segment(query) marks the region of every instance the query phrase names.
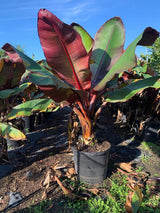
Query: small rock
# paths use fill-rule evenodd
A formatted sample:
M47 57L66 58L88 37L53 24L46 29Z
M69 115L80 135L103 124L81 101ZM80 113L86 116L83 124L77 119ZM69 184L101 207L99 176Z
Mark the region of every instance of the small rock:
M23 198L19 192L10 192L9 195L9 200L8 207L6 208L11 208L12 206L12 208L18 205L23 199Z
M31 171L27 171L25 175L26 179L29 180L33 178L33 172Z

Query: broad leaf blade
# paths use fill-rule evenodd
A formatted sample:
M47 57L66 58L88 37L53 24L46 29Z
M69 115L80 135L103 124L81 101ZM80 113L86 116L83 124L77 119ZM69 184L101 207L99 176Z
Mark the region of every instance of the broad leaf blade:
M108 21L100 28L96 34L94 39L94 43L91 56L91 60L95 63L90 64L90 68L92 72L92 88L96 86L104 77L119 58L122 54L124 50L125 32L124 26L121 19L118 17L114 17Z
M35 84L39 86L39 88L43 91L45 95L51 98L56 102L60 103L61 102L66 101L72 104L73 103L77 101L79 101L86 98L86 94L84 91L76 90L75 90L71 87L62 81L61 81L53 76L54 75L47 75L42 73L44 72L38 72L34 73L30 72L28 75L29 80Z
M13 61L6 58L0 60L0 90L5 89L10 89L18 85L20 85L19 84L21 77L25 71L25 68L22 62L13 62Z
M21 131L6 123L1 123L0 121L0 133L2 137L7 138L8 135L9 137L10 138L14 140L25 140L26 138L26 137Z
M11 95L15 95L19 94L29 87L31 84L32 83L29 82L25 83L19 86L12 89L8 89L2 90L0 92L0 99L4 99L10 97Z
M134 191L129 193L128 197L127 195L127 199L125 205L125 206L127 213L137 213L139 208L141 205L143 199L143 195L138 185L137 184L134 188Z
M7 118L10 120L11 120L18 117L25 116L30 116L32 112L37 111L47 111L47 110L53 102L53 100L49 99L34 99L36 100L31 100L24 103L20 104L13 108L9 114L8 114ZM55 108L56 110L56 107Z
M90 52L93 44L93 40L90 35L89 35L85 29L78 24L76 23L72 23L71 26L73 26L73 27L80 35L84 46L88 54Z
M46 96L48 96L54 100L56 102L69 101L67 102L72 103L76 101L80 101L80 97L84 99L85 93L82 91L78 91L74 92L71 86L70 86L64 82L54 76L51 72L47 70L39 64L37 63L26 55L11 45L7 43L8 44L5 44L3 48L6 51L10 58L14 57L14 52L18 53L18 55L22 58L23 62L24 63L27 70L24 74L22 78L22 81L29 81L39 86Z
M11 60L12 59L14 61L16 61L16 56L18 61L20 58L23 62L26 69L29 70L36 71L43 70L43 67L41 66L32 59L25 54L14 47L12 45L8 43L7 43L1 48L5 50Z
M75 87L77 89L81 89L85 90L90 88L90 83L91 73L89 69L88 70L89 64L89 56L86 51L83 45L82 40L79 34L74 30L72 26L65 24L54 15L50 12L45 9L41 9L38 14L38 31L40 40L47 62L50 67L58 73L59 77Z
M116 103L117 102L124 102L128 100L132 97L138 92L146 88L151 87L156 88L160 88L160 77L156 76L157 77L152 77L142 80L137 81L121 89L110 94L106 100L108 102Z
M101 81L98 85L94 87L95 92L96 91L99 91L103 89L108 81L110 81L114 76L114 75L122 72L132 68L137 65L137 58L136 60L135 50L137 45L141 45L145 46L148 44L153 44L155 40L159 35L159 33L155 30L151 28L146 28L143 33L134 40L131 44L124 52L118 60L111 68L110 70Z

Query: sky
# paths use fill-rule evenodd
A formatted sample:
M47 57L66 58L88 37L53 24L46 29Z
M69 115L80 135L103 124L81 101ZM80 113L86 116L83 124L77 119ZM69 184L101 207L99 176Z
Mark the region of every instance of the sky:
M39 9L44 8L50 11L65 23L70 24L73 22L75 22L79 24L86 29L86 30L93 38L98 30L106 21L115 16L120 16L124 24L125 28L126 37L125 48L138 36L143 32L145 28L150 26L160 32L160 0L91 0L8 0L0 0L1 9L0 16L0 49L5 43L9 43L14 46L19 45L24 48L24 52L31 58L34 53L35 57L35 60L40 60L45 58L41 47L38 35L37 28L37 16ZM137 47L136 54L139 56L141 52L146 53L148 48Z

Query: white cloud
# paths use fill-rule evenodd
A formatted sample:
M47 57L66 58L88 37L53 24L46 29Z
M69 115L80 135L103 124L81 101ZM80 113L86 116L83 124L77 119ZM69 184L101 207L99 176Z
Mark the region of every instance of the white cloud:
M16 0L12 0L12 2L2 5L0 17L0 21L2 22L9 21L24 20L26 19L30 20L32 19L36 20L37 18L37 14L40 8L45 8L49 10L59 17L61 20L69 24L73 22L83 23L90 19L94 12L98 13L99 9L97 5L96 0L82 0L78 2L73 0L38 0L40 1L34 0L27 0L29 1L21 0L22 1Z
M92 1L82 1L80 4L78 1L78 3L74 1L74 4L72 1L72 4L64 4L64 1L63 4L60 2L59 3L55 9L55 12L58 12L60 14L61 18L64 22L69 23L79 21L84 22L90 18L94 12L97 12L98 10L95 6L94 2ZM67 3L69 1L71 2L72 0L66 0L65 2Z

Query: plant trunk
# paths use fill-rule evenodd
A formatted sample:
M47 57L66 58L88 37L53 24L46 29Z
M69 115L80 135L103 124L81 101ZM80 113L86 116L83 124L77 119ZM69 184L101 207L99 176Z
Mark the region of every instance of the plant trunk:
M93 131L91 118L90 120L84 113L82 115L82 112L76 108L73 108L74 111L77 115L79 119L81 125L83 138L85 143L85 144L89 144L93 138Z

